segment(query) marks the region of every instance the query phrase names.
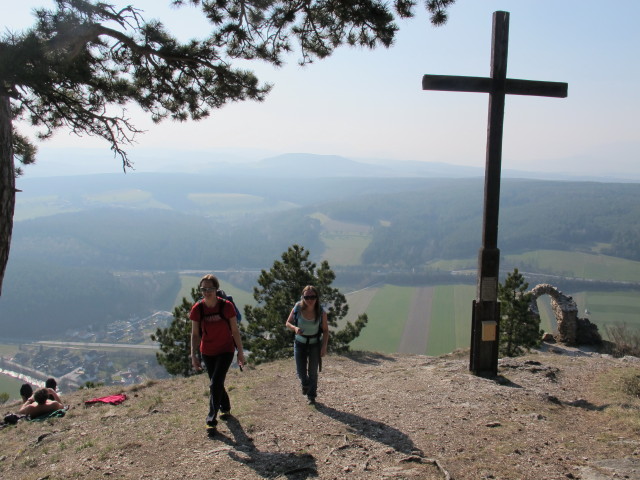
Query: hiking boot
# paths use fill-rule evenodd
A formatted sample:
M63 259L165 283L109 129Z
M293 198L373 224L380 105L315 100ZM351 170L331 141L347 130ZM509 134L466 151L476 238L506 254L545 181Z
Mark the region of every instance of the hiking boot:
M227 420L231 415L231 410L229 409L227 410L221 410L220 413L220 419L223 420Z
M315 405L316 403L316 398L311 396L309 396L308 399L308 404L311 405Z

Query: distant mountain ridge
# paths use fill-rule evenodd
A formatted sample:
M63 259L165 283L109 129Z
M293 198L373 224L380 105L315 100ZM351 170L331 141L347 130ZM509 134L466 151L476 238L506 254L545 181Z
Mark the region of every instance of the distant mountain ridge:
M338 155L324 155L308 153L289 153L273 156L252 154L252 158L225 152L162 150L144 149L130 154L135 169L128 173L182 173L269 178L334 178L349 177L372 178L467 178L484 176L484 158L477 166L465 166L432 161L407 161L373 158L353 159ZM74 176L110 172L121 172L118 161L102 150L95 148L63 153L44 150L40 163L25 170L27 178L62 176L69 175ZM516 178L569 181L627 182L640 182L638 178L612 175L608 177L584 175L580 173L552 173L516 170L507 168L503 164L502 177L507 178Z
M367 159L355 160L337 155L324 155L305 153L287 153L252 162L235 163L221 162L213 162L202 166L202 173L218 173L266 177L273 178L316 178L320 177L329 178L351 177L372 178L467 178L483 177L485 173L484 164L480 167L457 165L439 162L405 161L377 159ZM504 168L501 176L505 178L516 178L565 181L634 182L634 179L613 177L607 178L568 173L563 174L525 171Z
M364 178L383 177L394 177L398 178L411 177L443 177L452 178L475 177L483 175L482 169L474 167L457 166L431 162L381 161L374 163L352 160L345 157L334 155L321 155L301 153L290 153L264 159L256 163L256 172L296 177L301 174L325 177L360 177Z

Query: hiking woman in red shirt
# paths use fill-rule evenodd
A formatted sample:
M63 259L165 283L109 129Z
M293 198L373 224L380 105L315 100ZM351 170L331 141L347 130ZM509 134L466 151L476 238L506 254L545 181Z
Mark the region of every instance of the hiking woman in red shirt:
M224 385L227 373L233 360L235 350L237 350L237 364L242 367L245 363L245 359L234 306L231 302L216 295L219 288L219 280L213 275L205 275L200 282L199 289L204 298L196 303L192 308L189 316L192 321L191 346L192 365L198 371L202 369L200 361L200 353L210 380L210 387L209 412L206 418L207 427L216 428L218 411L220 411L222 420L230 414L231 407L229 397Z

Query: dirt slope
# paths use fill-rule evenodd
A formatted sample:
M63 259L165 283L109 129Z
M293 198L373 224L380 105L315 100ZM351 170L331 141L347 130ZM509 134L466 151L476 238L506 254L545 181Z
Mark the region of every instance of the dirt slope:
M235 416L219 425L218 433L209 438L204 426L208 388L204 377L153 382L123 390L129 397L121 406L82 406L85 399L120 392L112 387L76 392L63 398L72 408L64 418L41 423L22 422L0 430L0 477L8 479L106 478L145 479L343 479L571 479L640 478L640 398L620 392L620 379L640 376L640 364L636 358L614 359L594 354L558 349L559 353L541 352L500 362L500 378L492 380L476 377L468 373L468 358L365 354L327 357L324 362L317 407L307 406L295 379L293 359L229 373L228 382Z

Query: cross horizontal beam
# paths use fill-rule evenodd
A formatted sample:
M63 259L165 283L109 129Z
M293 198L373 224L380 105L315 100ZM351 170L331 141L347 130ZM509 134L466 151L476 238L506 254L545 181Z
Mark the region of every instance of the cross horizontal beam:
M498 82L491 78L485 77L454 76L448 75L428 75L423 75L422 86L422 90L430 90L491 93L497 91ZM504 93L509 94L522 95L543 96L561 98L566 98L568 95L568 83L556 82L536 81L516 79L505 79Z

